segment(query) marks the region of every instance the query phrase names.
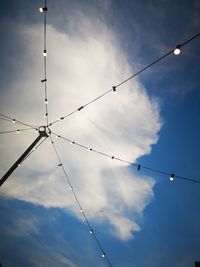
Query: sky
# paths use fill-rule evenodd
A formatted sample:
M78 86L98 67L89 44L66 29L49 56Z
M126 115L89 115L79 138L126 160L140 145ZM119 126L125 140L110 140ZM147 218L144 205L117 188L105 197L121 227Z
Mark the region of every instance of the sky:
M56 1L48 0L47 25L47 80L49 119L52 122L74 110L111 88L172 49L200 32L200 4L198 0L184 1L123 1L119 0L87 1ZM200 219L199 184L176 179L172 183L167 176L142 169L139 173L134 166L99 155L51 135L69 179L89 221L112 266L121 267L168 267L193 267L195 261L200 261ZM52 132L91 148L127 161L194 179L200 179L199 153L200 147L199 137L200 131L200 94L199 90L200 80L200 37L182 48L180 56L172 54L138 76L117 89L117 94L110 93L102 98L51 127ZM3 267L22 266L37 267L41 266L76 267L108 266L87 226L70 189L49 138L33 152L9 178L0 190L0 231L1 235L0 254L0 262ZM44 2L19 0L9 2L0 0L0 30L2 38L0 44L1 71L0 76L0 113L38 127L45 124L44 86L41 82L43 75L43 15L36 11ZM0 175L2 176L38 135L33 129L18 133L0 134ZM25 128L25 127L0 119L0 132Z

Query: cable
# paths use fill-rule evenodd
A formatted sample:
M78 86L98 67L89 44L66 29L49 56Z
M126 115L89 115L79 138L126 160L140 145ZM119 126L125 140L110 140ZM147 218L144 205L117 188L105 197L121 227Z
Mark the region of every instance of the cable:
M94 149L81 144L64 137L53 132L52 133L58 138L60 138L66 141L71 144L73 144L84 149L86 149L90 151L101 155L109 158L115 160L132 165L138 168L136 169L139 171L142 169L148 170L154 172L154 173L158 173L169 177L170 178L171 178L173 174L173 179L169 179L173 181L176 177L178 179L200 184L200 179L194 179L182 176L177 175L172 172L171 173L160 170L159 170L155 168L148 167L140 164L134 163L130 161L125 160L114 156Z
M0 132L0 134L15 133L13 132L18 133L19 133L23 131L30 130L31 130L35 129L36 130L35 128L31 127L32 128L21 129L6 131L4 131Z
M66 118L79 111L80 111L87 106L100 99L112 91L115 92L116 92L116 88L120 87L121 86L130 80L137 76L143 72L168 56L174 52L177 56L180 52L180 48L186 45L187 44L200 36L200 33L197 34L189 39L183 43L176 46L176 48L171 50L159 58L148 65L132 75L124 80L118 84L112 87L113 88L103 93L87 103L81 106L80 107L64 116L63 116L56 120L50 123L49 126L51 126L56 123ZM175 51L177 48L179 52L176 54Z
M52 145L55 153L58 159L59 164L57 165L62 168L64 174L68 183L70 189L73 194L74 197L76 201L81 213L82 213L84 219L89 229L89 232L92 236L93 234L94 239L96 242L98 246L100 251L103 258L105 258L109 266L112 267L112 266L105 251L102 246L89 221L82 207L76 192L75 191L73 187L66 171L64 167L58 152L56 147L51 136L50 135L51 143Z
M12 118L8 116L1 114L0 115L1 116L5 118L9 121L13 123L21 124L22 125L32 128L37 129L38 127L31 125L21 121L14 118Z
M44 88L45 100L44 98L45 104L45 114L44 116L46 119L47 126L49 124L48 113L48 102L47 85L47 9L48 11L47 4L47 0L45 0L44 3L44 8L41 8L41 13L44 13L44 30L43 34L44 38L43 42L44 42L43 50L43 54L44 64L43 62L44 68L44 74L43 72L44 77L41 81L43 84L44 82Z

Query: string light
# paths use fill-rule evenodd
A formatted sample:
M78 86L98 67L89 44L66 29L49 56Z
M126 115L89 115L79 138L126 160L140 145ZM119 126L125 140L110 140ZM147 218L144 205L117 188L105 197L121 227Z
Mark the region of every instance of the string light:
M46 10L48 10L46 6L44 7L39 7L38 11L41 13L46 12L48 11Z
M89 232L91 234L93 234L93 230L91 228Z
M177 45L175 49L174 48L174 53L175 55L179 55L181 52L180 47L181 49L181 45Z
M43 54L44 58L45 57L47 56L47 51L48 50L44 49Z
M103 93L90 101L84 105L77 109L71 112L64 116L64 118L68 117L75 113L76 112L82 110L79 108L84 107L85 107L95 102L103 97L112 91L115 92L116 88L120 87L121 86L137 76L145 71L165 58L171 54L174 53L177 55L180 54L180 47L182 47L186 45L188 43L200 36L200 33L197 34L186 41L180 45L180 44L176 46L176 49L171 50L159 58L148 65L132 75L115 86L111 87L113 88ZM52 122L51 121L51 125L56 123L58 122L57 120Z
M171 174L169 178L171 182L172 180L173 182L175 175L175 174Z
M173 177L170 173L153 168L144 166L139 164L134 163L120 158L113 156L110 155L100 151L90 148L90 151L94 151L93 152L98 154L109 158L113 160L115 159L115 160L132 165L138 168L137 169L139 172L141 169L142 168L151 171L155 173L157 173L171 177L171 179L170 180L175 177L175 174ZM60 135L60 138L70 143L70 144L74 144L77 146L88 150L88 146L87 148L86 146L66 138ZM176 177L176 178L190 182L197 183L199 183L200 185L200 180L196 179L189 178L181 176L176 175ZM56 135L55 133L52 134Z
M48 104L48 100L46 98L45 100L45 104Z
M19 163L18 166L19 167L22 165Z
M100 242L97 237L94 233L89 221L85 213L84 213L82 208L78 197L75 191L76 190L72 190L71 182L70 181L66 171L62 163L59 155L55 145L52 140L52 138L51 137L52 144L53 142L53 147L58 159L60 167L61 165L63 170L64 174L69 185L69 187L73 194L79 208L80 208L80 211L83 215L84 220L85 218L85 223L86 223L89 229L89 233L92 234L93 234L94 239L100 250L102 254L101 254L103 258L105 258L109 266L112 267L111 263L110 262L106 256L104 251L100 243Z
M13 118L12 123L15 123L17 121L14 119Z
M17 133L20 133L20 130L17 130Z

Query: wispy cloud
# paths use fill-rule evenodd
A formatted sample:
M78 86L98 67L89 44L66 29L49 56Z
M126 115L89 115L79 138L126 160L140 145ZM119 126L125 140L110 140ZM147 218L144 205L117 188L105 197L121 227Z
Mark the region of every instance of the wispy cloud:
M50 121L56 119L80 106L125 78L133 72L113 33L102 22L97 19L91 22L84 16L72 18L76 22L79 35L60 32L52 26L48 26L48 84ZM134 80L121 87L117 95L109 95L100 101L89 106L84 110L56 125L52 130L84 144L112 154L135 162L140 157L151 152L151 145L156 143L158 138L157 134L161 126L158 103L148 97L145 89L138 81ZM103 221L112 225L116 236L124 240L130 239L135 231L140 231L136 216L141 216L146 206L152 198L154 182L152 178L136 175L130 167L118 162L114 162L85 151L69 146L61 141L57 141L56 145L67 168L69 176L89 219ZM27 201L49 207L57 207L66 209L81 219L76 203L71 195L61 170L56 169L56 159L50 146L47 142L41 149L32 155L3 187L3 195ZM20 28L18 33L22 42L27 48L22 58L23 69L20 73L20 79L13 81L9 91L5 93L2 105L2 110L7 113L31 123L44 124L42 117L44 113L43 104L43 88L39 81L42 77L42 57L41 53L42 35L42 26L35 25ZM30 134L23 134L23 138L18 138L8 144L9 149L6 155L7 158L15 159L15 151L22 151L34 136ZM14 98L12 106L8 104Z

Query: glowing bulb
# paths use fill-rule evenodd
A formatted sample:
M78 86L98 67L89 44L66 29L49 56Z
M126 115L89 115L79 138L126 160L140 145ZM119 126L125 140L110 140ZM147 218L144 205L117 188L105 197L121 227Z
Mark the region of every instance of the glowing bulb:
M56 134L56 138L59 138L61 136L57 135Z
M43 52L43 56L46 57L47 55L47 51L45 49Z
M70 190L72 191L72 186L70 186Z
M103 252L102 257L105 258L105 253L104 254Z
M93 234L93 230L91 228L90 230L90 234Z
M19 163L18 166L19 167L22 165Z
M35 152L36 148L36 147L34 147L33 149Z
M174 176L176 175L172 174L171 174L169 179L171 180L169 181L173 181L174 180Z
M83 213L83 209L81 209L81 213Z
M175 55L179 55L181 51L181 49L180 51L181 45L176 45L178 46L174 49L174 53Z
M45 104L49 103L48 102L47 98L46 100L45 98Z
M17 130L17 133L20 133L20 130Z
M47 7L41 7L37 10L41 13L42 13L46 11L47 11Z
M15 123L17 121L14 119L13 118L12 123Z
M38 129L36 127L35 131L38 132Z

